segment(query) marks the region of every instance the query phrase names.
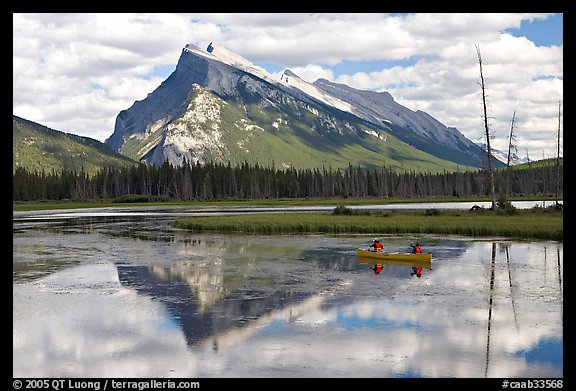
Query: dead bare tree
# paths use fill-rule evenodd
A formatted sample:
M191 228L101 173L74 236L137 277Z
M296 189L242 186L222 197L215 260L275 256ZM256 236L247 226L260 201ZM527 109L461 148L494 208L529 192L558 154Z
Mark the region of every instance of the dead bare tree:
M517 148L513 143L516 139L514 133L514 129L516 117L516 110L514 110L512 119L511 124L509 138L508 152L507 161L507 179L506 188L507 194L511 193L510 187L510 183L511 169L512 163L517 157Z
M485 84L482 67L482 60L479 45L476 45L476 49L479 63L480 71L480 85L482 93L483 107L483 115L484 121L486 142L487 154L487 161L490 184L491 188L491 192L492 210L496 211L496 204L495 185L494 172L492 164L492 158L490 142L491 136L489 129L487 112L486 95Z
M561 118L561 103L559 100L558 118L557 141L557 153L556 166L557 170L556 189L555 196L556 202L555 206L558 210L561 207L558 201L559 201L559 197L560 175L560 140Z

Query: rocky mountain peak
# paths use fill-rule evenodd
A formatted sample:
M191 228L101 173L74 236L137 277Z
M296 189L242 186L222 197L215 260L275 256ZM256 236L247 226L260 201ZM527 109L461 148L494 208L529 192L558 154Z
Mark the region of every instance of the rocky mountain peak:
M213 41L204 50L193 44L187 44L183 49L175 70L160 86L141 101L137 101L128 109L121 111L117 117L114 132L106 141L108 145L134 159L160 165L165 160L178 165L185 156L187 160L202 161L233 159L242 162L262 158L275 161L286 168L305 161L320 163L319 156L325 156L323 163L327 166L348 165L352 159L365 164L372 162L391 162L407 152L390 152L391 135L404 142L393 148L413 148L409 155L422 154L421 161L446 160L460 165L477 166L481 164L483 151L454 128L448 128L426 113L409 109L397 103L388 92L364 91L323 79L309 83L287 68L279 80L244 57ZM196 86L200 86L203 94L209 94L227 104L219 103L218 110L204 103L212 101L206 95L201 105L193 97L200 92ZM351 145L357 148L354 158L344 153ZM395 158L380 155L391 153ZM397 167L406 167L404 162Z

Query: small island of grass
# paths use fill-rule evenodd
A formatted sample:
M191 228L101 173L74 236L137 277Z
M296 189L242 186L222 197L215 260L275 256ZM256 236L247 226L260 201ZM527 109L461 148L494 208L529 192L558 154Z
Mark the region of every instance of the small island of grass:
M231 233L275 234L314 233L343 234L439 234L484 237L492 236L525 239L563 240L563 213L553 207L543 208L538 207L526 210L508 209L497 211L482 208L466 211L443 210L433 209L422 211L407 210L379 211L351 210L344 207L336 207L333 212L297 213L265 213L204 217L177 219L173 225L177 228L197 232L213 231Z

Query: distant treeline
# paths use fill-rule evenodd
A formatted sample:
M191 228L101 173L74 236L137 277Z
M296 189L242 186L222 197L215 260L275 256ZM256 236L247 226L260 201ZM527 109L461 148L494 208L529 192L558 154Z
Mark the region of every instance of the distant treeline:
M244 199L362 197L470 197L490 195L488 174L486 170L432 174L412 172L398 173L385 168L378 170L350 166L346 169L277 169L244 163L240 165L185 163L180 166L174 166L166 162L160 166L141 164L119 168L105 168L90 176L82 171L65 170L49 173L30 172L18 167L13 174L13 201L74 199L79 200L125 198L130 195L148 196L152 199L199 200L228 199ZM558 170L555 165L525 169L500 169L494 174L497 194L522 195L556 194L556 183L559 182L559 195L563 194L563 166Z

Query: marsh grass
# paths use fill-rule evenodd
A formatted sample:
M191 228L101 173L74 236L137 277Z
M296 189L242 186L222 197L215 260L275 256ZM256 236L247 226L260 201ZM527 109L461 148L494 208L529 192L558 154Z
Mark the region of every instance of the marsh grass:
M562 212L535 209L519 210L512 215L495 213L489 210L467 211L393 211L364 212L355 214L336 213L296 213L250 214L177 219L174 224L176 228L197 232L210 231L264 234L315 233L344 234L388 234L421 233L473 236L499 236L515 238L525 238L559 240L563 240L563 217Z

